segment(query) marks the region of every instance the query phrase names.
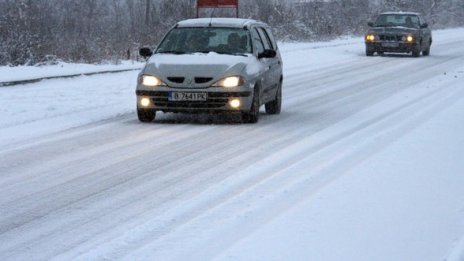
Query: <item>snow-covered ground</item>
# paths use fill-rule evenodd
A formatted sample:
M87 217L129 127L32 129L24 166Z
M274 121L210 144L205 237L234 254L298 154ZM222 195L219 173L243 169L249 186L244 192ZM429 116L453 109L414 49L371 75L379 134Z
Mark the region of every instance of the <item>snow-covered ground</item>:
M18 66L14 67L4 66L0 66L0 83L5 82L18 81L49 77L71 75L91 73L95 72L110 71L130 69L137 69L142 67L144 63L129 61L122 61L118 64L100 64L96 65L88 64L73 64L61 62L55 65L39 66Z
M464 29L435 31L431 57L413 58L406 56L365 57L362 39L353 38L324 43L281 43L284 65L284 101L282 114L274 116L262 114L259 123L252 125L224 121L219 116L160 114L154 124L141 124L136 120L134 90L137 72L48 80L37 83L0 89L0 260L287 260L464 260L464 45ZM4 68L0 68L0 80L10 77Z

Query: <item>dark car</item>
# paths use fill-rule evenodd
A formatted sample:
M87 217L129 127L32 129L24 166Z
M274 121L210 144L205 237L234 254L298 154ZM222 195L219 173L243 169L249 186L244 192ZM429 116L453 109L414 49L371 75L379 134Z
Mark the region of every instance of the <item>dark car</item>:
M415 57L419 57L421 53L425 56L429 55L432 42L432 35L428 25L420 14L411 12L387 12L379 15L374 23L370 22L368 24L370 28L365 36L366 52L366 56L373 56L375 52L380 55L386 52L399 53L411 53Z

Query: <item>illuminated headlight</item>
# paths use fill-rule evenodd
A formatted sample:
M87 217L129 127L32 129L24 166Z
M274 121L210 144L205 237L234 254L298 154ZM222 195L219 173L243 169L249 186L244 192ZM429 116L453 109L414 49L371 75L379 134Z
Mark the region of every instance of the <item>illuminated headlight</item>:
M366 35L366 40L372 42L374 42L376 38L377 37L373 34L370 34Z
M149 98L145 97L144 97L140 99L140 105L144 106L142 107L147 107L149 106L151 102Z
M239 99L232 99L229 103L229 104L231 107L236 109L240 107L240 103L241 104Z
M411 35L407 35L409 36L403 36L403 41L408 42L410 43L414 41L414 37Z
M229 76L231 77L227 77L220 80L211 86L220 87L230 88L235 87L243 85L243 80L241 77L237 76Z
M158 78L154 76L146 75L142 75L140 81L142 85L149 86L166 86L166 84Z

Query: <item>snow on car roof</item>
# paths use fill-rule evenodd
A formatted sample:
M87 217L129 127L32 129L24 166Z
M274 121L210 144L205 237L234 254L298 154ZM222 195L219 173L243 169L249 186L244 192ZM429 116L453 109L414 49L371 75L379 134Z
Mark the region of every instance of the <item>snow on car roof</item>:
M265 25L264 23L254 20L250 19L232 18L198 18L196 19L190 19L181 21L177 23L177 27L205 27L209 26L216 27L231 27L242 28L251 24L258 24Z
M384 12L380 14L382 15L420 15L419 13L415 12L404 12L399 11L395 12Z

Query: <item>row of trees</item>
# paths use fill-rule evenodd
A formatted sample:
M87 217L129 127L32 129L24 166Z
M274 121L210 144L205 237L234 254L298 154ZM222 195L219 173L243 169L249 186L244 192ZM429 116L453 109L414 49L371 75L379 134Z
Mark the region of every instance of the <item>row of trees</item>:
M139 47L156 44L169 28L177 21L195 16L195 0L0 0L0 65L10 65L33 64L52 61L58 58L66 61L94 63L109 60L117 61L129 57L134 58ZM316 40L332 38L344 34L361 34L365 29L366 22L376 13L389 10L419 11L425 15L432 26L439 27L464 26L464 1L460 0L289 0L240 0L240 16L264 21L272 25L278 38L282 40ZM232 16L236 13L232 10L206 10L201 11L201 16Z

